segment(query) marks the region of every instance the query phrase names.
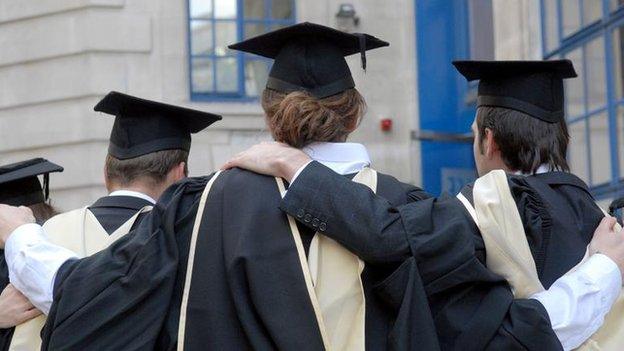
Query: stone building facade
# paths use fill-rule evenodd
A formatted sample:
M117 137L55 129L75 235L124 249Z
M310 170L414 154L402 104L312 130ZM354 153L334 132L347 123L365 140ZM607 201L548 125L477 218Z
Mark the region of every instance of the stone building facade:
M291 0L2 0L0 4L0 113L0 165L33 157L44 157L65 166L65 173L52 175L52 202L63 210L87 204L105 193L102 168L113 117L93 112L95 102L112 90L221 114L225 119L194 136L189 166L192 175L206 174L213 171L232 155L257 142L271 139L265 128L262 110L255 98L196 97L193 70L197 70L199 60L188 58L195 53L190 47L198 38L190 38L196 27L189 22L194 6L229 6L247 11L278 8ZM543 58L541 1L533 0L292 0L293 21L310 21L332 26L339 25L341 4L353 5L358 24L349 16L354 31L369 33L391 42L391 47L369 51L366 73L360 67L358 54L348 59L358 88L366 98L370 109L351 140L364 143L368 146L375 168L394 175L404 181L427 187L428 171L433 179L445 173L426 160L424 143L417 133L429 115L423 116L423 98L418 87L437 85L435 80L419 81L419 75L429 69L426 64L433 59L419 44L419 38L434 38L447 26L457 22L459 17L471 19L470 6L485 6L491 14L491 45L494 57L501 59ZM418 11L435 11L442 6L447 17L435 24L435 17L420 13L431 26L420 27ZM255 22L239 22L240 10L235 11L236 39L244 37L239 33ZM227 79L227 69L217 67L216 76L197 76L197 79ZM384 132L380 125L382 119L392 120L392 129ZM453 45L469 45L461 36ZM463 117L462 126L471 124L470 118ZM440 36L439 46L450 45ZM439 61L440 65L451 66L449 61ZM237 74L251 74L245 70Z

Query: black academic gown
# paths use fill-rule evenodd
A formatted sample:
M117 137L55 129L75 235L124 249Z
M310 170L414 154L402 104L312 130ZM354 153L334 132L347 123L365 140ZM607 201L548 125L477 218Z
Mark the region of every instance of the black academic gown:
M485 251L476 226L462 204L455 197L431 198L396 208L361 185L351 183L314 161L300 174L280 205L283 210L299 218L309 215L326 224L325 234L339 241L368 263L379 264L414 260L422 278L438 334L441 348L445 350L560 350L561 346L551 327L548 315L542 305L537 301L529 299L514 299L507 283L503 278L492 273L485 266Z
M321 350L323 345L286 218L279 208L281 199L274 179L239 170L232 170L221 175L215 182L202 217L202 225L198 239L187 313L185 348L191 350L218 349L246 349ZM67 263L59 270L55 284L54 301L44 333L44 349L80 349L85 347L113 349L176 349L181 296L183 289L191 235L200 196L210 177L188 179L165 193L159 203L132 234L123 238L107 249L91 257ZM367 296L367 324L377 327L366 338L371 349L437 349L437 339L418 272L413 261L373 264L365 273L365 288ZM419 199L425 195L417 189L409 188L390 177L379 175L379 192L398 204ZM93 283L95 271L100 275Z
M107 232L109 234L111 234L124 223L144 207L154 205L150 202L141 198L130 196L106 196L99 199L87 208L94 214L94 215L98 221ZM134 226L136 226L145 215L143 212L137 219Z
M604 216L604 214L596 204L586 184L580 179L572 174L564 172L550 172L531 176L509 176L509 186L519 211L532 255L535 261L539 279L546 290L559 278L580 262L585 254L587 246L593 237L593 233ZM462 189L462 194L472 203L472 184ZM481 236L477 235L474 239L479 242L478 246L483 247Z

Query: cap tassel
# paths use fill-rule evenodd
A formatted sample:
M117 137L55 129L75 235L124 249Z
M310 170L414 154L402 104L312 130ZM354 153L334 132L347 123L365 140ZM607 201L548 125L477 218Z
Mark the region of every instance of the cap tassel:
M47 173L43 175L44 185L43 183L44 191L44 201L48 202L47 201L49 197L49 173Z
M366 58L366 39L365 34L359 33L357 33L359 40L360 51L362 67L365 72L366 72L367 63Z

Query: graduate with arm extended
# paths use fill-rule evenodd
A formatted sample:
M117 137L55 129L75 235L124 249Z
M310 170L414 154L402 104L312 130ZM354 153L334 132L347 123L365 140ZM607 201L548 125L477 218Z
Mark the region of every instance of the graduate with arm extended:
M0 208L0 231L6 243L10 274L16 282L42 278L36 287L54 283L54 296L44 335L44 349L166 349L289 350L438 349L437 338L417 268L413 260L367 265L334 241L315 232L324 230L325 224L307 217L311 229L299 225L278 208L287 186L282 180L242 170L233 170L207 176L187 179L166 191L153 210L134 231L93 256L52 265L41 262L41 253L55 250L36 225L28 224L13 228L8 222L29 220L15 208ZM386 42L366 34L350 34L312 23L302 23L246 40L230 47L275 59L262 99L269 129L275 139L303 149L311 157L351 181L363 184L397 207L429 196L421 190L373 170L364 145L346 143L347 136L356 129L365 111L365 101L356 88L344 56L386 46ZM392 274L399 263L405 265L401 275Z
M583 259L595 228L605 215L595 204L584 183L569 172L565 160L568 138L563 112L563 79L576 76L570 61L544 62L513 62L459 62L455 65L469 80L480 79L477 117L474 126L475 132L474 153L479 172L483 175L494 169L502 169L517 176L510 176L509 183L521 217L540 280L546 290L516 300L506 280L486 269L486 247L479 228L462 202L456 198L429 199L401 207L394 207L358 185L344 182L329 171L297 151L275 144L259 145L235 157L225 167L243 167L259 172L283 177L291 182L290 190L281 205L283 210L295 216L299 213L308 214L326 224L325 232L367 261L382 262L412 255L418 263L443 349L461 348L470 350L491 349L572 349L578 347L599 328L621 290L621 263L618 245L589 250L590 257L571 274L563 275ZM337 232L336 227L349 229Z

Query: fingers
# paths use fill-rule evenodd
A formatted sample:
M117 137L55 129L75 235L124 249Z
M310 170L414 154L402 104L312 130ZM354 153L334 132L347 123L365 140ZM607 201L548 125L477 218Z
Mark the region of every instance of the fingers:
M32 319L37 317L42 314L42 312L36 308L32 308L32 309L27 310L20 314L17 324L21 324Z
M242 156L241 153L239 153L226 162L225 164L221 166L221 170L226 170L237 167L240 165L240 160Z
M616 218L608 216L605 216L601 221L598 227L598 230L610 231L614 231L614 227L617 222Z

